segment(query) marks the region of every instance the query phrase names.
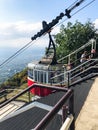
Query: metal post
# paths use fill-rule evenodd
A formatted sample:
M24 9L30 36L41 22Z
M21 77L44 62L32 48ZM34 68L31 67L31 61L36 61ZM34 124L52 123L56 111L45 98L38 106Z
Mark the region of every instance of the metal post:
M68 72L68 87L69 89L70 81L70 72Z
M64 105L63 104L62 111L62 124L63 124L67 116L68 112L68 106Z
M31 101L30 96L30 91L28 91L28 101L30 102Z
M7 90L4 90L4 96L6 102L7 99Z
M69 105L69 111L74 117L74 91L71 97L70 96ZM75 120L73 118L73 121L70 126L70 130L75 130Z

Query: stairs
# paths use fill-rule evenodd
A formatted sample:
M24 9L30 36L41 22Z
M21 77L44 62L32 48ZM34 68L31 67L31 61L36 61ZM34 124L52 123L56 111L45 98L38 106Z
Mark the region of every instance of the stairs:
M70 87L77 84L87 80L87 79L91 79L90 78L98 76L98 65L97 67L98 63L98 59L91 59L91 60L79 65L80 66L75 67L75 68L68 71L66 71L63 73L55 76L54 79L55 80L57 81L58 86L60 84L65 84L66 87L70 86ZM58 79L61 75L62 79L62 80L63 81L59 82L60 81L55 79ZM89 62L93 63L95 64L90 64Z
M89 42L84 45L68 55L58 60L58 63L63 63L65 67L64 66L64 71L61 73L51 78L51 80L56 81L57 81L56 84L59 85L68 86L66 87L73 85L75 81L75 84L78 83L83 80L89 77L89 78L91 77L98 76L98 58L95 59L91 58L89 59L88 57L87 61L83 62L85 63L80 63L80 59L81 58L77 59L77 54L81 52L82 51L84 51L84 49L88 49L89 46L89 48L88 55L86 56L90 56L91 54L91 49L94 48L96 49L96 44L97 46L96 40L92 39ZM67 67L69 64L71 67L71 64L74 64L73 67L68 70ZM73 59L76 59L72 61L71 61L73 57ZM67 64L66 62L67 60ZM59 79L61 80L58 80Z
M24 105L26 103L23 102L13 101L3 107L1 108L0 109L0 119L1 119L14 112Z

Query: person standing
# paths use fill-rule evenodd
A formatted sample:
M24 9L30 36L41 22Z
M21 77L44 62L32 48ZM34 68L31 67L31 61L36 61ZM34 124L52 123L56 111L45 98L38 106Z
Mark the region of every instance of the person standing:
M82 63L86 61L87 61L87 51L84 51L82 55L81 56L80 62Z
M94 58L96 54L96 50L94 49L92 49L91 52L91 58Z

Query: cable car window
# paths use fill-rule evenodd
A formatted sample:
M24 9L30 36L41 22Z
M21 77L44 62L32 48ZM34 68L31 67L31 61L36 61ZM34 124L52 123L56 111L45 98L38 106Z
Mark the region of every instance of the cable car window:
M33 69L28 69L28 76L32 78L33 78Z
M37 75L37 81L40 82L40 72L38 70Z
M40 82L43 83L43 72L40 72Z
M46 83L46 72L43 72L43 83Z
M48 71L34 70L34 79L36 82L39 82L39 83L48 83L48 82L50 78L48 77ZM49 72L50 73L50 72ZM49 75L50 75L50 74Z
M35 69L34 74L34 80L37 81L37 71Z

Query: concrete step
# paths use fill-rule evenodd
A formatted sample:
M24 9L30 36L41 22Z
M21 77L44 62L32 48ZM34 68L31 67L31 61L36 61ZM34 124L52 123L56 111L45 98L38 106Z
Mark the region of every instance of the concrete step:
M6 116L14 112L25 104L24 102L20 102L14 101L6 105L0 109L0 119L1 119Z

